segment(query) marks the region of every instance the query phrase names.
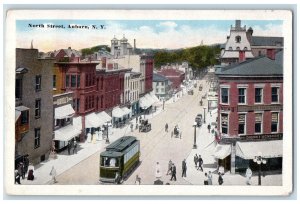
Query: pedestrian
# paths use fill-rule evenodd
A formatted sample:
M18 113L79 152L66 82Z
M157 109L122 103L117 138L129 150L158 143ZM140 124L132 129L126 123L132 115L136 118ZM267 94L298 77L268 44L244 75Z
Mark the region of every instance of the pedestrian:
M168 170L166 174L166 175L170 175L168 174L171 173L172 165L172 161L170 159L168 165Z
M250 168L251 167L248 167L245 174L247 180L246 181L247 185L251 185L251 182L252 172Z
M182 177L186 177L187 166L185 158L182 162Z
M197 168L198 159L198 155L196 153L194 157L195 168Z
M18 171L19 170L15 170L15 185L16 183L21 184L20 179L21 176L20 175Z
M209 123L207 127L208 129L209 134L210 132L211 127Z
M133 124L131 122L130 129L131 127L131 132L133 132Z
M168 123L166 123L165 126L165 132L168 132Z
M69 140L67 148L68 150L68 155L70 155L71 147L71 142Z
M28 173L27 180L34 180L34 178L33 169L30 169Z
M136 116L136 125L138 122L138 118Z
M197 170L199 170L200 169L203 173L202 163L203 165L203 158L202 160L201 155L199 155L198 160L198 166Z
M74 141L73 146L73 154L76 153L77 155L77 143L78 142Z
M172 175L170 181L172 181L174 179L176 182L176 167L173 162L171 169L171 173Z
M211 171L209 171L208 176L208 185L212 185L212 175Z
M52 177L52 179L54 183L57 183L56 176L57 175L56 170L53 165L51 170L50 173L50 174Z
M137 174L136 177L135 183L136 185L140 185L141 183L141 179Z
M141 115L139 118L139 123L141 123L142 117Z
M161 172L161 170L159 162L157 162L156 165L155 173L155 177L158 179L160 179L162 175Z
M208 185L208 177L207 173L205 173L204 184L204 185Z
M219 174L218 181L219 185L222 185L223 184L223 180L221 172L217 173Z
M25 175L26 173L25 169L25 165L26 164L22 163L21 168L22 175L22 179L25 179Z

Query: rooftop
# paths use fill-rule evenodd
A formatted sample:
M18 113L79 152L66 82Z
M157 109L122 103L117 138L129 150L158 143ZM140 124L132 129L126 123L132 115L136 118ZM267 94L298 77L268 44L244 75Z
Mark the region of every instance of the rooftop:
M122 137L117 140L111 144L106 147L106 151L113 151L120 152L126 149L127 148L136 141L137 141L136 137L130 136L126 136Z
M168 81L168 78L162 75L155 73L153 73L153 82L161 82Z
M251 41L251 46L283 46L284 40L284 38L282 37L272 37L256 36L252 36Z

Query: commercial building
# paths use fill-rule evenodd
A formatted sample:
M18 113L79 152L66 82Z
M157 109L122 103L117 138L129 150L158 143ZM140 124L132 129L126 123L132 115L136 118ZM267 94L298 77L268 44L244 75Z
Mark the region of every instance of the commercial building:
M167 68L162 69L158 71L157 70L157 74L163 75L165 77L170 81L172 82L171 87L173 91L177 92L181 90L181 85L182 83L185 79L185 74L184 72L177 69L167 67Z
M165 76L155 73L153 75L153 91L156 96L160 99L168 100L171 96L172 97L171 83L170 79L169 81Z
M275 53L275 50L268 50L268 56L258 57L236 64L221 68L216 73L219 79L219 83L218 128L218 147L214 157L219 158L219 164L232 172L243 170L249 166L254 170L257 169L257 165L252 161L256 156L260 156L266 159L267 163L263 166L267 170L280 170L282 166L283 113L283 69L282 52Z

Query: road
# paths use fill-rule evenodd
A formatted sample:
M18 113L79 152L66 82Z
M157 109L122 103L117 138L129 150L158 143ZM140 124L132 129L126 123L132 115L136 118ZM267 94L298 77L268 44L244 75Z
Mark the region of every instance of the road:
M186 185L190 183L181 177L181 163L183 159L187 158L191 151L193 146L194 130L193 125L195 117L198 113L204 114L202 107L207 107L207 102L205 99L203 106L199 106L199 101L202 95L207 92L209 88L205 81L199 80L197 88L194 88L194 95L184 95L179 100L174 103L167 104L166 102L164 111L148 120L152 125L152 130L147 133L140 133L136 130L131 134L140 140L141 148L141 164L123 184L134 184L136 175L140 176L143 184L152 184L156 180L155 175L155 170L156 162L160 163L162 174L161 180L165 183L168 182L171 184L182 184ZM70 169L64 172L57 177L58 183L60 185L66 184L75 185L79 184L83 185L94 184L98 184L99 176L99 155L102 150L101 150L82 161ZM177 168L177 181L170 181L170 175L166 175L168 164L170 159L174 162ZM180 129L182 132L182 138L171 138L171 131L176 125L179 125ZM167 122L169 126L169 132L165 132L164 127ZM199 84L203 84L203 91L198 91Z

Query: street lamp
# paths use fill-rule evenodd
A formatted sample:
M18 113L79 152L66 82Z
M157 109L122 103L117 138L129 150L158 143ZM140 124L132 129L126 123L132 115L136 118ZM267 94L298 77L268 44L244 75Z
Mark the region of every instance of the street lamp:
M259 165L259 169L258 180L258 185L261 185L261 166L262 164L266 164L267 161L266 160L262 158L260 151L258 154L260 156L255 156L253 160L253 161Z
M203 123L205 124L206 122L205 116L205 112L206 108L204 107L203 106L204 112L204 119Z
M109 138L108 127L109 129L109 123L107 121L107 131L106 144L109 144L110 143Z
M197 149L196 138L196 132L197 122L194 122L193 127L194 125L194 142L193 149Z

